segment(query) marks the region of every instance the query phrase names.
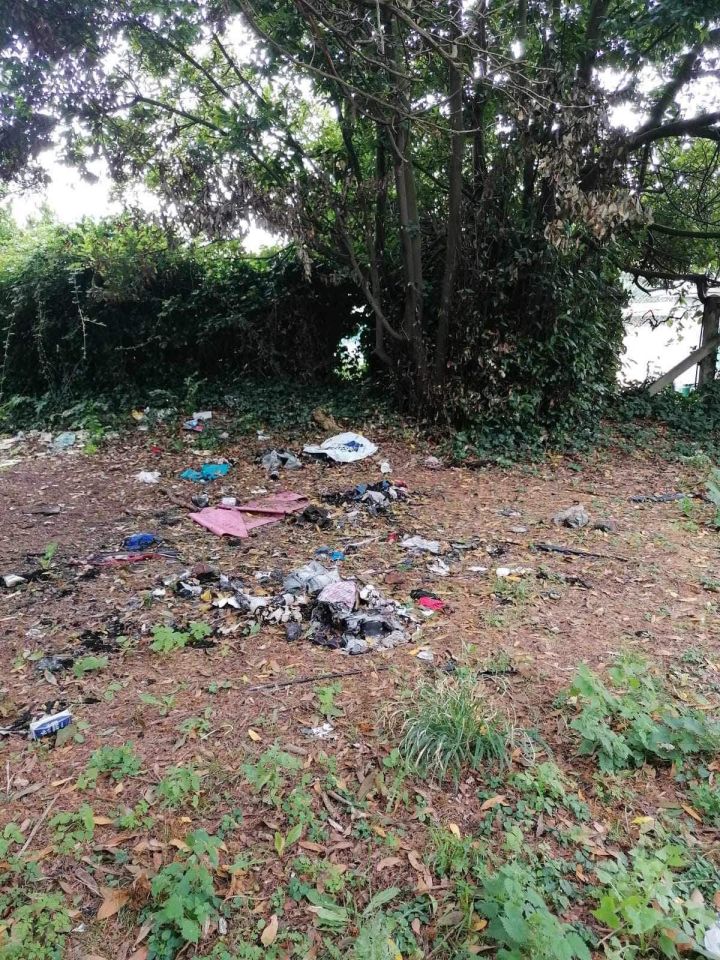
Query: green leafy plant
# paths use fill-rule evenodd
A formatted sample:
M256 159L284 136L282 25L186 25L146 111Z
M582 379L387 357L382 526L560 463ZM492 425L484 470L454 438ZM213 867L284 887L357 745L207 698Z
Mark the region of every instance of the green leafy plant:
M148 830L152 829L155 821L153 817L149 814L150 806L146 800L141 799L133 808L125 807L119 809L114 815L113 822L116 827L121 830L135 830L139 829Z
M131 742L118 747L101 747L93 753L85 770L78 779L78 788L83 789L95 786L99 775L107 775L114 780L119 781L129 777L137 776L140 771L142 763L140 758L135 753Z
M45 548L39 562L41 568L45 571L49 570L51 566L58 549L58 542L50 542Z
M82 678L85 674L102 670L108 666L109 661L106 656L93 656L89 655L75 660L73 664L73 673L78 678Z
M343 713L337 706L335 700L342 691L342 684L339 682L334 682L321 687L316 688L315 693L319 706L319 712L328 719L339 716Z
M80 844L88 842L93 838L95 825L93 811L89 804L83 804L74 812L62 812L53 817L49 823L55 834L54 843L59 853L69 853L74 851Z
M150 646L153 651L164 654L170 653L183 648L193 641L200 641L212 634L212 629L209 625L202 622L190 622L187 631L179 631L163 625L153 627L153 641Z
M449 776L457 781L464 766L474 769L504 765L507 761L510 732L507 726L488 705L472 673L465 668L437 682L423 682L412 695L412 705L404 707L400 715L401 740L399 749L410 765L420 774L442 780Z
M674 762L692 756L713 753L720 747L720 725L708 719L704 713L672 699L660 678L656 676L642 657L624 656L608 670L609 686L584 665L580 667L569 692L580 710L569 725L580 737L580 754L595 756L601 769L609 772L642 765L646 762Z
M169 768L157 786L156 791L164 806L174 808L187 804L197 808L200 798L200 778L195 771L187 767L178 766Z
M73 927L66 904L61 895L41 893L26 897L23 903L17 906L6 920L0 920L0 960L59 960L63 957L68 935Z
M145 913L145 919L153 924L148 943L148 960L170 960L190 944L197 944L200 940L205 922L217 916L221 902L215 893L212 871L219 866L219 852L221 841L199 829L186 838L188 852L183 860L174 862L162 868L153 879L151 885L151 902Z
M702 941L704 930L714 922L714 913L683 895L675 871L685 865L685 856L681 848L667 844L657 849L639 847L630 852L630 861L610 861L597 867L596 872L602 886L595 892L600 904L592 915L614 934L609 940L608 954L614 957L659 955L673 959L697 948ZM631 953L623 952L629 943L637 949Z
M171 694L159 698L144 692L140 694L140 701L147 705L156 707L160 716L166 717L176 705L176 696Z
M255 793L263 795L273 805L279 808L282 801L282 792L286 784L285 773L301 769L302 763L299 758L281 750L277 745L273 745L259 756L255 764L247 763L242 765L243 774Z
M689 792L689 797L692 805L703 817L708 824L715 827L720 827L720 789L717 783L702 782L691 785Z
M570 925L562 922L552 913L540 891L536 887L532 877L521 863L504 864L496 873L487 875L481 885L475 901L475 912L489 922L483 936L496 944L498 960L591 960L591 953L581 934Z
M195 716L187 718L180 723L179 728L180 732L186 737L192 739L198 738L203 739L208 735L211 729L211 721L213 712L211 707L207 707L204 711L202 716Z

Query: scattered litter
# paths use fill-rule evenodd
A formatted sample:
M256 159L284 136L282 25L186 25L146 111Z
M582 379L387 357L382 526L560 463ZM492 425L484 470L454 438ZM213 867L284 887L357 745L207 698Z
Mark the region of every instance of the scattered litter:
M266 441L271 439L271 435L267 434L262 431L258 431L257 434L257 440L260 441Z
M183 429L187 431L201 433L205 429L205 425L204 421L193 418L187 420L183 422Z
M482 566L470 566L466 569L470 572L481 574L484 574L488 572L488 567Z
M4 586L8 589L12 589L22 584L27 582L27 578L16 574L3 575L2 579Z
M388 474L392 473L392 467L389 461L382 461L380 464L380 472L383 474Z
M510 518L521 518L522 516L521 512L514 508L508 507L499 510L498 513L502 516Z
M127 550L113 551L103 551L90 555L85 561L89 566L109 567L129 564L151 559L161 558L175 560L179 559L177 551L171 548L164 547L147 550L131 551Z
M445 577L450 576L451 571L448 565L440 558L428 565L428 571L438 576Z
M213 481L218 478L226 475L231 467L228 463L213 464L209 463L204 463L199 471L188 468L180 474L180 478L196 482L204 483Z
M303 631L302 625L294 620L290 622L286 623L286 638L288 642L295 642L301 639Z
M515 534L523 534L528 532L528 527L519 525L517 526L511 526L508 531Z
M157 537L151 533L137 533L129 536L123 540L122 545L124 549L130 552L136 552L144 550L158 542Z
M442 461L438 458L434 456L426 456L422 462L423 466L428 469L435 470L442 469L444 465Z
M135 476L135 479L140 482L148 484L157 484L159 481L161 476L160 471L143 471L138 472Z
M433 651L429 648L423 648L418 650L416 654L417 659L427 663L434 663L434 655Z
M287 515L303 510L307 504L307 498L299 494L288 492L278 492L259 501L254 501L235 507L205 508L198 512L189 515L192 520L219 536L226 535L242 538L248 537L251 530L262 525L277 523Z
M60 514L62 508L58 505L41 504L27 512L32 515L53 516Z
M29 729L31 739L39 739L43 737L48 736L70 725L73 718L70 710L64 710L55 714L45 714L37 720L30 722Z
M618 527L617 521L612 518L605 518L593 523L592 528L594 530L607 533L613 533L617 531Z
M329 739L332 735L334 731L334 726L329 722L327 721L318 726L305 728L304 727L302 732L307 736L314 739L318 739L322 740Z
M200 509L202 509L208 506L210 501L207 494L198 494L191 497L191 503Z
M331 606L334 614L342 611L349 612L353 610L355 606L357 597L357 590L356 583L351 580L340 580L330 583L322 589L317 598L318 604L327 604Z
M333 549L329 547L321 547L316 550L316 556L325 556L330 560L334 562L344 561L345 557L345 553L341 550Z
M498 567L495 571L496 576L501 579L513 576L519 576L532 575L534 572L533 568L520 566L510 567Z
M76 433L72 432L62 432L55 437L52 444L54 449L60 451L69 449L75 445L77 437Z
M420 552L428 552L438 556L441 551L441 542L428 540L419 536L405 537L400 545L405 549Z
M417 601L418 606L419 606L433 612L439 612L445 609L446 605L445 602L438 598L430 596L421 596Z
M590 517L583 505L574 505L556 514L553 518L553 523L559 526L564 526L569 528L578 529L585 527L590 522Z
M221 497L221 507L233 507L237 506L237 497Z
M708 955L716 960L720 960L720 914L714 924L706 931L704 936L703 945Z
M321 529L325 529L332 526L332 521L327 511L314 505L309 505L303 511L293 518L293 522L309 523L316 526Z
M211 411L195 411L192 416L194 420L199 421L207 421L211 420L213 415Z
M374 484L361 483L352 488L345 491L331 493L322 495L324 500L335 505L339 505L351 502L365 503L371 515L375 515L388 509L393 502L407 499L407 490L402 483L393 484L387 479Z
M269 479L277 480L281 469L295 470L302 468L302 464L298 458L290 451L281 448L280 450L272 450L262 456L260 460L261 465L266 471Z
M312 595L319 593L330 584L340 581L340 577L336 570L328 570L316 561L310 561L309 563L295 570L285 577L283 583L283 591L289 593L304 592Z
M306 445L302 450L307 454L324 457L340 463L349 463L359 461L375 454L378 449L375 444L358 434L350 432L338 434L325 440L320 446L312 445Z
M53 674L58 673L72 666L75 659L74 655L70 654L60 654L56 655L51 655L43 657L35 663L35 667L38 672L43 673L48 672Z
M349 636L349 637L343 639L345 640L344 648L349 655L359 655L369 652L370 646L367 640L361 637Z

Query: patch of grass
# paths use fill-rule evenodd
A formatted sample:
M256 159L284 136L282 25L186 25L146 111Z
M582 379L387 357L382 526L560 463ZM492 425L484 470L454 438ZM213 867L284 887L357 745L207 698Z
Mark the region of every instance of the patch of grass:
M400 714L401 740L399 747L401 753L413 769L422 775L441 781L449 777L457 782L464 768L492 767L507 764L510 732L506 723L498 718L486 702L474 676L469 670L463 668L454 674L439 681L422 683L412 695L412 705L405 707Z
M678 762L689 757L713 753L720 749L720 725L708 719L704 713L672 698L662 679L653 672L644 658L626 654L608 670L609 685L585 666L580 667L570 690L571 700L580 710L569 725L580 736L580 754L595 757L601 770L609 772L640 766L646 762Z
M115 781L120 781L128 777L137 776L140 771L142 763L140 758L135 753L132 743L127 743L122 746L116 747L101 747L93 753L84 772L80 776L77 781L79 789L85 789L95 786L100 775L107 775Z

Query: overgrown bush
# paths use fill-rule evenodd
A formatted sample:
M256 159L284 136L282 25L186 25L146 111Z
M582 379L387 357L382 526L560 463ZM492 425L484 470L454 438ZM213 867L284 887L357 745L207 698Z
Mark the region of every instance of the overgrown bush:
M225 383L239 377L321 380L331 374L339 341L358 326L352 310L357 298L354 288L318 263L309 278L292 247L263 258L246 258L237 242L193 246L158 228L124 217L66 227L45 221L0 241L0 400L16 395L107 393L118 387L177 387L189 376Z

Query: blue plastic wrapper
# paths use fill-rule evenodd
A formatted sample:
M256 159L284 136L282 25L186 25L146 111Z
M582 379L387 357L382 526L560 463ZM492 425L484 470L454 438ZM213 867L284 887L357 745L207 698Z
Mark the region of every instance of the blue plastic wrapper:
M127 537L123 542L123 548L130 552L138 552L144 550L158 542L157 538L153 533L141 532Z

